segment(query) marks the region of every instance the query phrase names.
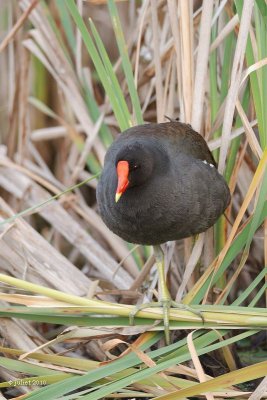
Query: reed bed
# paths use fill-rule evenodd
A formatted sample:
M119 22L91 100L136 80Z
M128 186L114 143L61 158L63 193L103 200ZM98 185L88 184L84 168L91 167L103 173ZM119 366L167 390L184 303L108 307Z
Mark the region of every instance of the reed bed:
M0 398L7 399L138 399L267 399L267 261L267 178L266 174L267 150L267 6L264 0L209 1L175 0L142 1L54 0L2 0L0 6L1 41L0 46L1 85L0 98L0 280L1 284L0 301ZM146 122L165 122L167 116L188 123L204 136L231 190L232 199L225 215L207 232L200 236L164 245L168 281L173 298L202 312L204 320L186 310L170 310L170 322L172 345L165 346L161 308L147 308L138 313L132 327L128 317L136 304L148 299L157 299L157 277L151 247L127 244L109 231L98 215L95 191L107 147L122 130Z

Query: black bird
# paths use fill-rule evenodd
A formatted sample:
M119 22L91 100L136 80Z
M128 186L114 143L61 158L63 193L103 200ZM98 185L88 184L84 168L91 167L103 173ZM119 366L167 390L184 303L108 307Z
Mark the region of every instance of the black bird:
M229 189L223 177L218 173L216 163L203 137L192 129L190 125L172 121L173 122L148 124L136 126L127 130L116 139L108 150L105 159L104 168L97 187L97 200L101 217L110 230L128 242L154 246L155 256L158 268L161 297L160 303L163 307L166 341L169 341L168 310L172 303L164 278L164 268L163 255L160 245L165 242L185 238L203 232L213 225L227 207L230 201L230 194Z

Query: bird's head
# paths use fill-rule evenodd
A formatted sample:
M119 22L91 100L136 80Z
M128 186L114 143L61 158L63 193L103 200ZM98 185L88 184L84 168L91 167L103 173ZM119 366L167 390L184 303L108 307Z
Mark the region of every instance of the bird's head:
M115 197L115 201L118 202L120 198L126 190L130 188L135 186L139 186L146 182L151 176L153 172L155 165L155 155L153 151L146 146L142 144L136 143L137 144L128 145L122 148L119 152L116 158L116 167L118 182Z

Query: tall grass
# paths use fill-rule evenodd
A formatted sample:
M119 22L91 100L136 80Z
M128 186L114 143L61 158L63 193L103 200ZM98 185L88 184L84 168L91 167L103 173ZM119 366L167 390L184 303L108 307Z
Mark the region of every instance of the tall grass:
M103 18L103 8L86 2L70 0L34 3L22 0L17 4L3 3L1 24L6 33L2 52L3 78L8 84L3 85L1 121L6 133L0 149L1 201L0 280L2 284L0 315L8 328L2 328L1 387L10 396L31 399L54 399L153 398L157 399L214 398L247 398L253 390L256 397L261 389L255 380L267 376L266 342L260 338L267 327L266 217L267 213L266 141L267 7L265 0L227 3L204 0L201 4L172 0L160 2L123 3L108 0ZM163 339L162 309L148 308L138 313L134 326L129 326L129 314L145 288L156 294L153 258L148 247L135 248L111 234L99 218L95 205L96 179L102 167L105 152L118 132L145 121L162 121L165 115L190 123L205 137L231 189L232 201L225 214L208 235L165 247L166 259L171 259L168 275L173 298L182 295L182 302L202 312L205 322L187 310L171 310L169 319L174 343L165 347ZM29 85L25 85L25 60L20 71L19 56L23 53L31 55ZM246 352L256 340L258 345L247 364ZM18 15L23 16L18 29L12 28ZM19 328L23 333L24 343L15 334ZM105 32L112 32L112 47ZM134 76L134 66L138 66L138 75ZM223 371L215 372L223 364Z

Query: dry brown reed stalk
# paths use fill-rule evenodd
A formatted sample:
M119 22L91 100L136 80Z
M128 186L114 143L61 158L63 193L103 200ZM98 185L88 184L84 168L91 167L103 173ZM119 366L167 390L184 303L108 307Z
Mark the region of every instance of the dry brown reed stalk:
M193 56L193 20L192 16L193 12L191 2L182 1L178 3L179 17L180 39L181 43L180 48L181 54L180 52L179 62L182 65L178 68L181 70L182 80L182 91L180 100L181 114L181 118L184 122L191 123L192 119L192 112L193 90L194 61Z
M159 29L158 19L157 2L151 2L151 14L152 20L153 42L153 49L155 70L156 80L156 94L157 116L157 122L163 122L164 117L162 100L163 100L162 74L160 55L159 46L159 34L160 36Z
M38 2L38 0L32 0L28 6L28 7L21 16L10 31L9 32L8 34L1 43L0 46L0 53L7 47L12 39L13 39L17 32L22 26L29 16L33 9L37 6Z
M244 3L237 42L233 63L231 74L231 81L229 90L226 101L225 110L225 115L222 130L222 144L220 152L220 157L218 167L219 171L223 172L225 168L225 164L227 152L230 143L229 138L231 130L235 107L235 104L237 99L240 86L244 60L245 56L245 52L247 41L247 37L249 33L250 24L251 18L254 2L253 0L249 0Z
M194 91L193 95L192 108L192 114L191 123L193 127L196 131L200 132L202 127L203 113L203 109L204 97L206 90L206 80L208 69L208 62L210 43L211 29L211 25L213 10L213 3L208 0L203 0L201 19L199 31L199 39L195 72Z

